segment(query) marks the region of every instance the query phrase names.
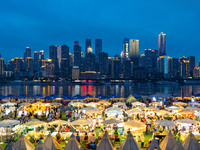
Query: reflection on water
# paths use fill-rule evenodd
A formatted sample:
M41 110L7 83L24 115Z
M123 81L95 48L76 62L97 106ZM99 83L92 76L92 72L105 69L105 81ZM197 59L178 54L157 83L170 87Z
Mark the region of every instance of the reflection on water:
M125 85L70 85L56 86L44 85L46 86L38 85L33 86L19 85L14 85L0 86L0 94L3 95L13 94L18 95L25 94L29 96L32 96L38 94L42 94L43 96L47 96L53 94L60 96L66 95L66 94L74 96L74 95L79 94L83 95L89 94L95 96L99 94L102 94L108 96L112 94L119 95L117 96L124 97L128 97L130 94L137 93L141 95L148 95L153 94L158 92L172 95L177 96L191 96L192 94L199 93L200 91L200 85L186 85L182 86L178 85L157 85L149 83L145 84Z

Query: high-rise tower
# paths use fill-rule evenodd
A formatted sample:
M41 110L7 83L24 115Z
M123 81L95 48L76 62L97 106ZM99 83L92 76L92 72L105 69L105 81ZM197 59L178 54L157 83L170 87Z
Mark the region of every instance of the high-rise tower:
M158 37L158 42L159 56L163 56L166 55L166 34L162 32L161 32Z

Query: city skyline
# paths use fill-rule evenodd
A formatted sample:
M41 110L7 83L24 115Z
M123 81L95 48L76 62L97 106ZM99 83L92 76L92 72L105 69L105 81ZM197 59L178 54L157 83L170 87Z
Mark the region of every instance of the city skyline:
M23 1L19 4L17 1L7 2L1 2L0 9L2 21L1 24L2 32L0 36L1 43L0 50L1 55L7 61L16 56L23 57L24 47L29 46L31 47L33 51L45 50L45 56L48 56L48 46L52 44L59 45L65 44L69 46L71 53L73 50L73 43L75 40L79 41L83 52L85 48L85 39L92 39L92 47L94 51L94 39L97 38L103 39L103 51L108 52L110 57L122 51L122 42L124 37L128 37L131 39L140 39L140 54L142 54L146 48L158 49L157 35L161 32L167 33L167 55L175 57L186 56L195 55L197 62L200 58L198 55L199 41L198 36L200 31L198 29L200 23L198 17L200 12L198 7L200 2L198 1L190 1L186 0L182 1L160 1L156 0L152 2L146 1L119 1L114 3L106 1L94 2L88 1L64 2L66 1L54 2L55 1L31 2Z

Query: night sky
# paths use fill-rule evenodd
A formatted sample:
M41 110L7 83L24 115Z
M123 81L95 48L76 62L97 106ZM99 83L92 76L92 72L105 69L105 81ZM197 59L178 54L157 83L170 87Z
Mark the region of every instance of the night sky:
M118 54L122 51L122 42L124 37L127 37L140 40L140 54L144 53L144 49L147 48L158 49L158 35L161 31L166 33L167 47L166 45L167 54L172 57L188 56L192 55L196 56L197 62L200 58L199 52L200 48L200 0L114 0L42 0L2 0L0 3L0 25L1 29L0 36L0 52L3 58L7 61L14 57L22 57L26 46L30 46L32 51L45 50L45 57L48 58L48 47L52 44L56 45L67 44L70 48L71 53L73 50L73 43L75 40L79 40L83 53L85 50L85 39L90 38L92 39L92 46L94 49L94 38L103 38L103 51L108 52L110 56Z

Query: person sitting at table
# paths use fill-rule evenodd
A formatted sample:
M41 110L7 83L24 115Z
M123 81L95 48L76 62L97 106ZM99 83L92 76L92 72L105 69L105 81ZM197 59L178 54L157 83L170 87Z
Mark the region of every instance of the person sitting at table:
M78 131L76 137L76 138L79 143L80 143L80 137Z
M85 133L84 140L87 141L88 139L88 135L86 131Z
M61 135L59 131L56 135L57 140L56 140L60 145L61 142L60 137L61 139Z

